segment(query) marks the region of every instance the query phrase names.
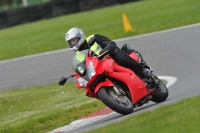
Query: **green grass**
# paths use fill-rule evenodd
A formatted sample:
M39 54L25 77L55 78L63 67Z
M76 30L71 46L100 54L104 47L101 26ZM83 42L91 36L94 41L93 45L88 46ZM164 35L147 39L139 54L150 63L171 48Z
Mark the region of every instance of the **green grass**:
M126 119L121 122L116 123L109 126L88 132L86 133L199 133L200 127L199 128L200 122L199 120L200 116L200 112L199 114L200 106L200 102L199 104L200 99L200 95L193 98L189 98L172 105L167 105L155 110L146 112L145 113L130 117Z
M200 4L200 0L172 0L168 1L158 0L145 0L143 1L129 3L122 5L117 5L110 7L98 9L80 13L67 15L55 18L43 20L18 26L0 30L0 60L11 59L11 58L49 51L66 48L67 46L64 37L66 31L73 27L77 26L82 28L85 32L87 36L92 34L97 33L104 35L112 39L114 39L142 34L172 28L196 23L200 23L200 16L199 18L200 10L199 11ZM124 32L122 20L122 13L125 13L128 17L130 22L135 30L134 32Z
M105 106L101 101L86 97L84 89L80 90L76 89L75 84L73 83L67 83L66 87L60 87L58 84L54 84L45 86L31 87L26 89L17 89L2 91L0 91L0 133L26 133L24 132L33 133L42 133L53 130L58 127L63 126L70 123L70 122L80 118L100 109L105 108Z

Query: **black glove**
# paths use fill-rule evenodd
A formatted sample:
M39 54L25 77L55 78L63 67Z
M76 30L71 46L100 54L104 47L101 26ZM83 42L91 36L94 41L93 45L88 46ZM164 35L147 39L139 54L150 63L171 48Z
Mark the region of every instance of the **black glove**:
M98 55L98 60L102 60L104 57L104 56L108 54L108 50L104 49L102 51L101 49L99 56Z
M151 70L147 69L148 68L143 68L142 72L144 76L144 77L148 79L152 77L152 73Z

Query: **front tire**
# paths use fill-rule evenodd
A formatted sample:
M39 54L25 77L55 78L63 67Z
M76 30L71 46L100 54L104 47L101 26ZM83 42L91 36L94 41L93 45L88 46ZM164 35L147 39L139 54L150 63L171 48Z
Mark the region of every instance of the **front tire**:
M113 87L102 87L98 90L97 94L98 98L106 105L113 110L121 114L125 115L129 114L133 112L133 105L130 99L127 95L120 96L116 95L115 91L114 91Z
M162 102L166 100L168 96L168 90L164 83L159 79L157 77L157 80L161 83L158 85L157 86L155 89L155 92L152 93L152 100L151 101L158 103Z

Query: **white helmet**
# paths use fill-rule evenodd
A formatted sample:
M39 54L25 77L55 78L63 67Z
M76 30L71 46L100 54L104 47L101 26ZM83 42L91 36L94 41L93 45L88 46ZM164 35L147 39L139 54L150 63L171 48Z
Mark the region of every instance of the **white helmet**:
M72 50L77 51L83 43L85 40L85 35L83 31L81 31L83 30L77 27L73 27L75 28L72 28L68 31L67 32L65 35L65 39L69 46ZM75 44L71 44L71 41L69 40L76 39L77 38L78 39L76 43Z

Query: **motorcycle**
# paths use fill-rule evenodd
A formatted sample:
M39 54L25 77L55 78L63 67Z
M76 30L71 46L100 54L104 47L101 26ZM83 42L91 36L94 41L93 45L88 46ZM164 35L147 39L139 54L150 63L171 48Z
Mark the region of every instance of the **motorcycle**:
M135 108L139 107L148 102L151 101L158 103L162 102L166 100L168 96L168 90L164 83L156 76L154 75L149 79L144 78L139 75L137 75L131 70L127 68L121 66L116 63L111 57L107 56L102 60L98 60L98 57L94 55L92 51L88 50L80 51L80 54L84 55L84 60L80 62L74 57L72 61L72 65L74 70L74 75L67 77L62 77L59 82L59 85L64 85L68 79L75 76L76 78L76 84L77 88L85 88L86 96L100 100L108 107L117 112L121 114L126 115L132 113ZM134 59L138 62L143 65L144 68L148 68L153 72L152 70L146 63L139 52L134 50L129 47L130 46L126 44L122 46L121 50L124 50L130 57Z

